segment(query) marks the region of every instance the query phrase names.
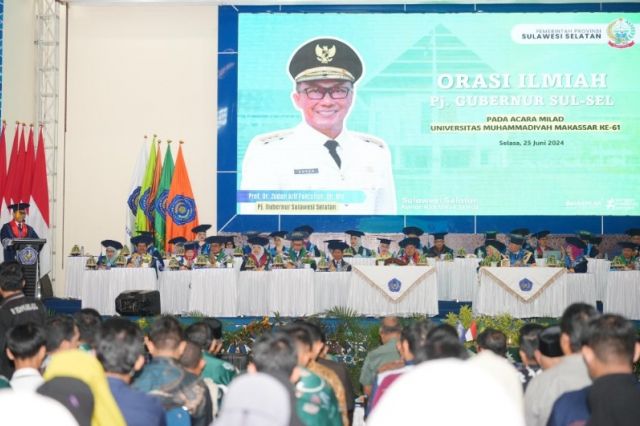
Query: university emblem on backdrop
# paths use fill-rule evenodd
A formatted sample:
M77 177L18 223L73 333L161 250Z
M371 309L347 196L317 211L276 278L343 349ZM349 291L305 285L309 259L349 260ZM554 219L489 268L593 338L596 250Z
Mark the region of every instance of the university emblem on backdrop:
M17 256L21 264L26 265L32 265L36 263L38 258L38 252L34 248L30 247L26 247L18 252Z
M140 193L141 187L139 186L135 188L135 189L130 195L127 201L129 207L132 213L132 214L136 215L137 209Z
M156 200L155 203L155 210L160 214L165 217L167 213L167 202L169 191L165 189L158 195Z
M168 207L168 214L177 225L184 225L191 222L195 219L196 211L195 201L191 198L180 195L176 195L173 199Z
M139 205L145 213L146 217L151 220L151 209L149 205L150 191L150 189L148 189L141 195Z
M401 281L396 278L392 278L388 283L388 287L391 292L395 293L399 292L402 286L402 285Z
M525 292L531 291L533 287L533 282L528 279L529 278L524 278L519 282L519 286L522 291Z

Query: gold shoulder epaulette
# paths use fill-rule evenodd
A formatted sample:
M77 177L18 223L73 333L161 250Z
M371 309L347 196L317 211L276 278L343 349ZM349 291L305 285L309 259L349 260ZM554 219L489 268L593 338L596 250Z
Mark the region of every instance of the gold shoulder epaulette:
M381 139L368 134L353 132L354 136L368 143L369 143L373 144L383 149L387 147L386 146L385 142Z
M267 145L267 144L280 141L291 134L293 132L290 130L282 130L260 135L256 138L256 142L261 145Z

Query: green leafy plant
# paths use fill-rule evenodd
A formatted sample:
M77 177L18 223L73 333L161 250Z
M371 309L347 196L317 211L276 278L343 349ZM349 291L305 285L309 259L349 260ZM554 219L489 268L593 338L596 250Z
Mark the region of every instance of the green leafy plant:
M478 334L488 328L492 328L502 332L507 338L507 345L512 348L518 347L519 330L526 322L521 319L515 318L509 314L503 314L495 316L483 315L474 315L472 309L467 305L463 305L460 309L458 314L451 312L446 315L445 323L457 328L458 322L467 330L475 320ZM467 342L467 346L473 346L475 342Z

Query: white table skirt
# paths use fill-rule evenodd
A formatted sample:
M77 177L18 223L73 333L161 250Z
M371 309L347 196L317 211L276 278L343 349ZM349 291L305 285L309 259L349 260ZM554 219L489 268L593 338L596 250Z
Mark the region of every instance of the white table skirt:
M571 304L580 302L589 304L595 306L597 298L596 279L595 274L587 273L567 273L567 306Z
M439 300L456 300L469 301L473 300L473 294L478 281L477 269L480 259L474 258L456 258L452 261L441 261L439 260L435 262L437 274L438 288L438 296Z
M597 300L604 301L607 289L608 277L609 277L611 261L603 259L588 258L587 272L595 274L595 282L597 294Z
M347 306L362 315L372 316L425 314L433 316L438 314L438 291L435 273L428 274L415 284L398 301L391 301L381 290L370 283L358 273L352 273L347 302ZM398 266L380 266L380 268L398 268Z
M65 297L79 299L82 297L82 278L85 271L85 267L88 257L84 256L70 256L65 259Z
M263 271L243 271L238 274L237 289L237 311L239 315L258 316L269 314L268 300L269 292L269 284L271 272Z
M161 301L161 309L162 313L175 314L183 314L190 311L189 304L190 286L192 279L191 271L165 271L159 273L158 285L158 289L160 293Z
M290 270L284 269L272 270L269 274L269 286L268 311L264 314L271 314L276 312L283 316L296 316L307 315L315 311L315 270L310 269L298 269Z
M229 317L236 316L237 311L238 291L238 273L235 269L217 268L208 268L204 269L196 269L191 272L191 284L188 303L190 312L200 312L207 316L216 316Z
M376 257L370 257L366 258L362 257L347 257L346 256L345 261L354 266L358 266L363 265L367 266L370 265L375 265L376 261Z
M85 270L82 279L82 291L81 295L83 308L94 308L103 315L115 315L115 299L122 292L128 290L157 290L157 280L155 268L114 268L109 270Z
M348 296L350 283L352 272L320 272L315 274L315 313L321 313L338 306L345 307Z
M529 302L523 302L512 293L506 290L481 268L479 286L473 301L473 310L475 314L497 315L507 313L518 318L541 317L560 317L567 305L567 274L564 274L540 293L536 298ZM523 277L535 273L535 268L523 268Z
M636 320L640 320L640 271L611 271L609 275L606 293L603 303L604 303L604 313L614 313L622 315L629 319Z

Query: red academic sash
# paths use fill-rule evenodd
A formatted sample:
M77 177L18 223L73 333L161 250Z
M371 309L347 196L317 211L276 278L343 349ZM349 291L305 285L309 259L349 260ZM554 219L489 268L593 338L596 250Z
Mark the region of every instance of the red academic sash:
M257 259L254 254L250 254L250 257L253 259L257 269L258 268L265 266L267 262L268 258L265 253L263 256L261 256L260 260Z
M417 252L412 256L413 260L413 264L417 264L420 258L420 256ZM402 261L408 264L410 260L409 256L406 255L406 254L401 257L401 259Z
M24 222L22 225L22 232L20 232L17 222L13 220L9 222L9 223L12 233L14 236L14 238L26 238L28 234L28 228L26 224Z

